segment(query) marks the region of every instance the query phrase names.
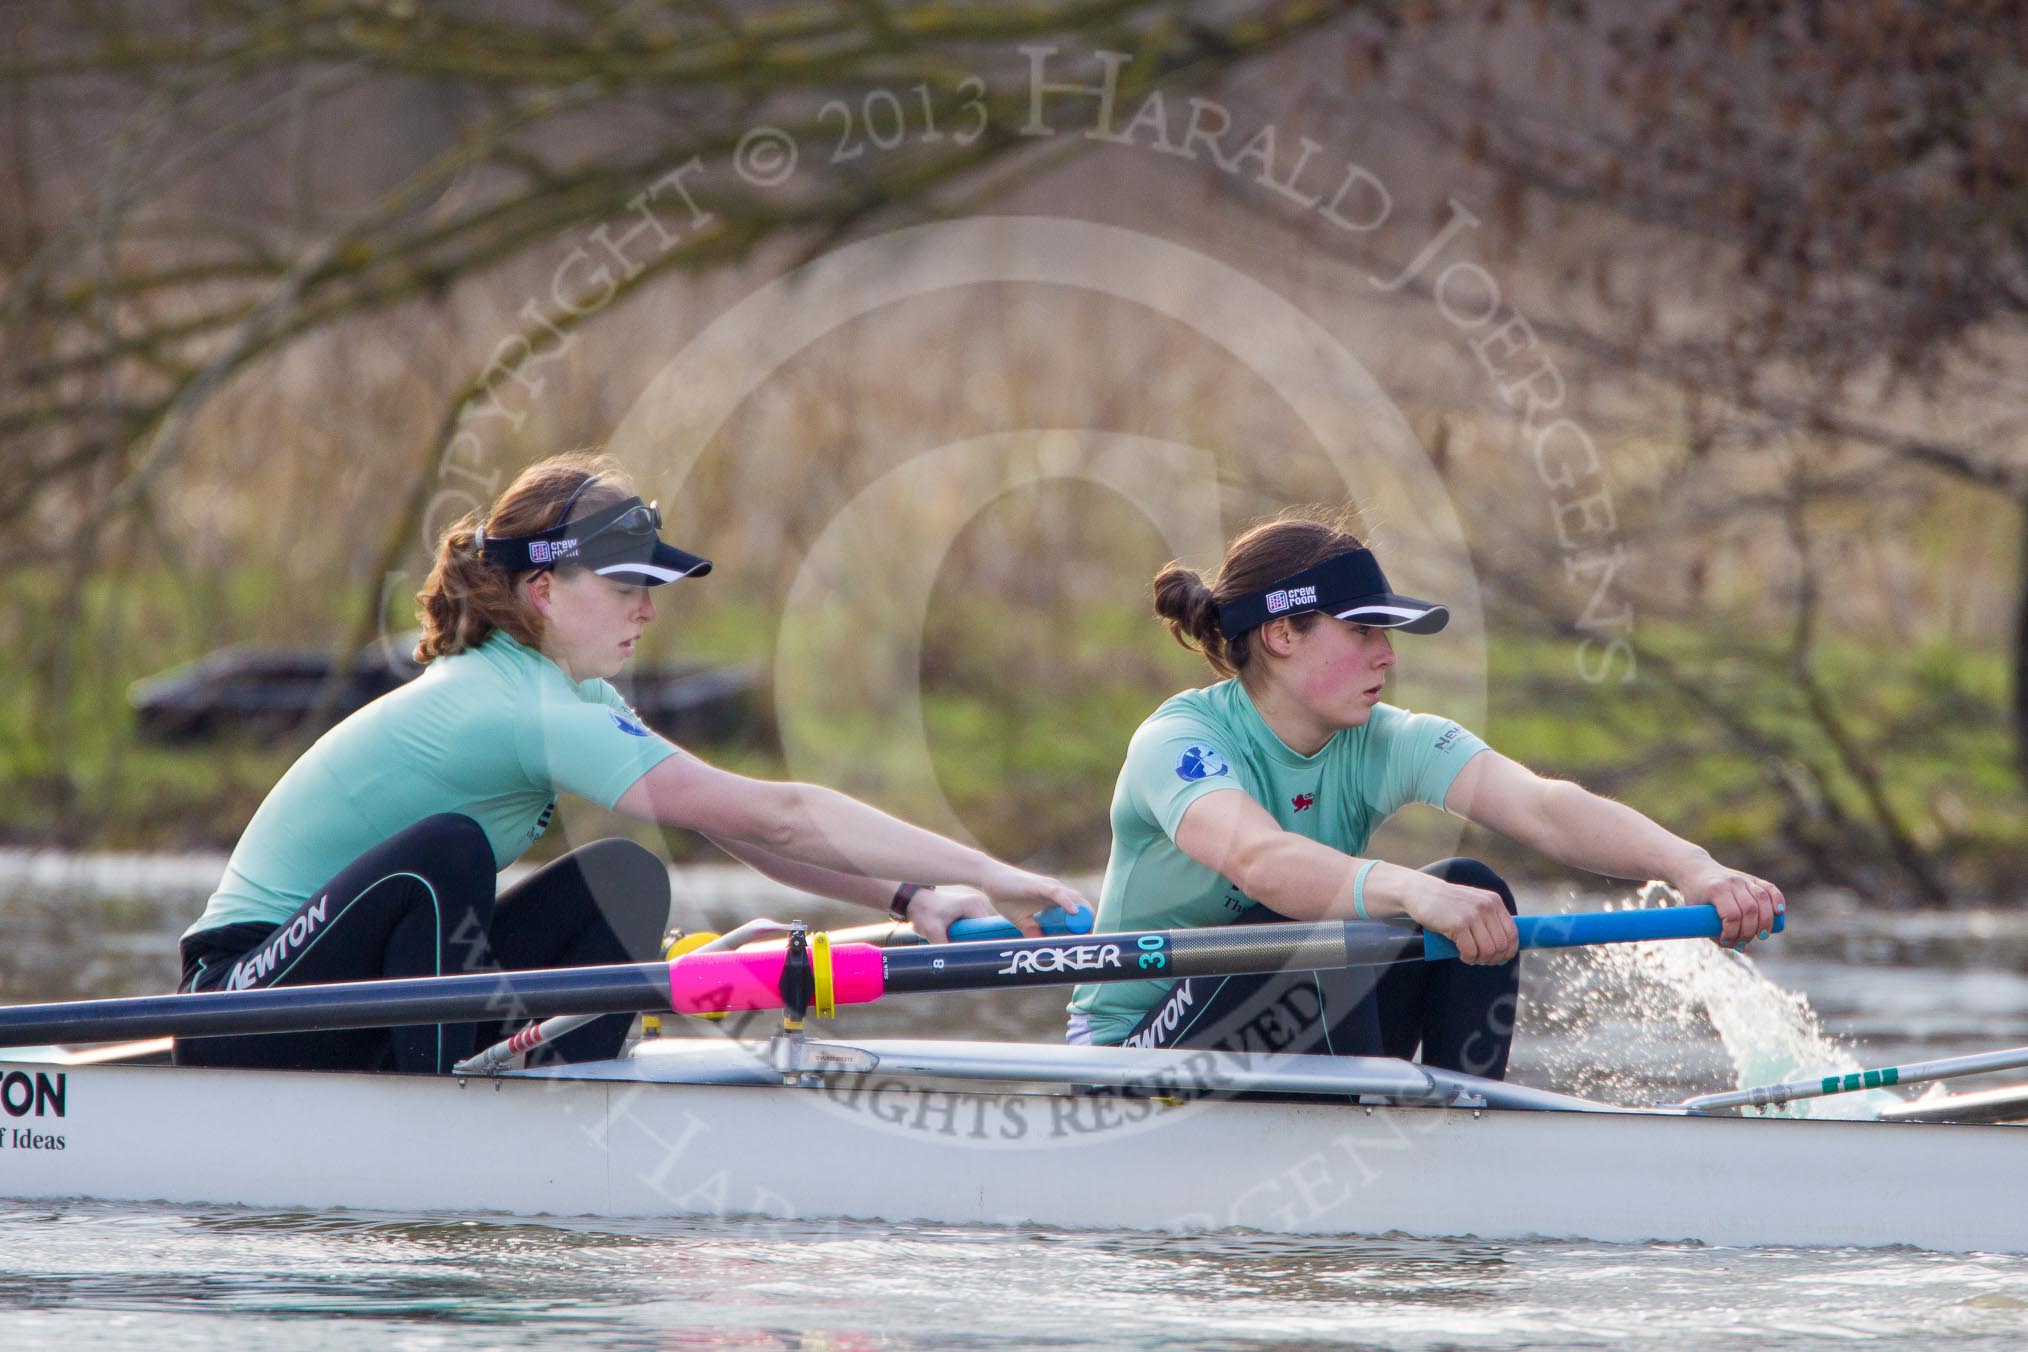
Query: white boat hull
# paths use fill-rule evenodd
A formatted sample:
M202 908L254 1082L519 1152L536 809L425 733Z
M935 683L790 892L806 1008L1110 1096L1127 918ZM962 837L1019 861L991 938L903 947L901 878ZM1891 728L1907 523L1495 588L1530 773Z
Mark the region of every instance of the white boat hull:
M0 1063L0 1195L296 1208L614 1216L750 1216L1149 1230L1244 1228L1303 1234L1585 1238L1604 1241L1692 1240L1725 1245L1913 1246L2028 1253L2028 1139L2010 1127L1249 1102L1156 1103L972 1085L951 1088L872 1073L822 1088L763 1083L671 1083L585 1076L637 1074L623 1061L559 1076L482 1079Z

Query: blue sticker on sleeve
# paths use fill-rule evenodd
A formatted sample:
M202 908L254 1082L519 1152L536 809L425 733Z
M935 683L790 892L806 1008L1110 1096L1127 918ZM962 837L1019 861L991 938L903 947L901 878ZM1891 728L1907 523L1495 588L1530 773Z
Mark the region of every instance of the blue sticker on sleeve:
M644 738L650 735L646 728L624 717L616 711L609 711L609 715L620 730L630 735Z
M1216 750L1205 746L1193 745L1186 748L1175 767L1176 773L1180 779L1190 782L1229 774L1229 766Z

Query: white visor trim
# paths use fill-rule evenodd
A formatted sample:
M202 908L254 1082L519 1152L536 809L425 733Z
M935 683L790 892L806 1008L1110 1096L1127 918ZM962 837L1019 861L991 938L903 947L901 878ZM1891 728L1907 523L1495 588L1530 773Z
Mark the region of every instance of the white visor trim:
M610 576L624 574L635 574L651 578L664 583L680 579L688 575L685 571L672 570L647 562L629 562L605 566L594 570L600 576Z
M1407 608L1378 604L1367 604L1334 614L1334 618L1349 619L1360 616L1388 617L1404 621L1418 619L1431 614L1444 607Z

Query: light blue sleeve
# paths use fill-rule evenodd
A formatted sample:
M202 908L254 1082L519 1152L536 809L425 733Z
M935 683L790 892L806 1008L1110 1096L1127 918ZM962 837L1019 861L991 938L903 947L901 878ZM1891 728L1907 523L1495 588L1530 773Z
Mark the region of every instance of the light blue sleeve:
M1389 705L1377 704L1369 721L1359 771L1359 792L1369 806L1377 823L1411 801L1442 808L1452 782L1470 759L1488 746L1483 740L1454 721L1438 715L1414 713Z
M646 726L609 684L601 681L579 698L561 697L540 699L516 725L517 751L530 780L555 792L567 791L610 809L641 776L679 749Z
M1239 779L1239 771L1228 758L1231 749L1223 744L1224 738L1193 718L1171 715L1146 721L1131 739L1122 775L1137 811L1174 840L1185 810L1201 796L1226 789L1251 790Z

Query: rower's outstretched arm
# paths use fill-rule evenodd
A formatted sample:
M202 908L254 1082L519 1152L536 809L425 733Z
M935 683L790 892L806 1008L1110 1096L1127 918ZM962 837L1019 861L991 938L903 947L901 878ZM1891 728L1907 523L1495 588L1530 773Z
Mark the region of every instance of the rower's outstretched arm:
M719 837L709 837L714 845L771 880L800 891L860 905L886 913L900 884L900 880L883 880L802 863L748 843ZM916 932L932 942L946 941L950 924L960 918L996 916L1000 914L981 893L962 888L918 893L908 910L908 920Z
M1204 793L1186 807L1174 837L1179 850L1237 885L1246 896L1291 919L1353 919L1355 872L1367 862L1284 828L1251 795L1235 788ZM1454 941L1466 963L1502 963L1518 953L1518 934L1502 900L1495 893L1445 881L1425 872L1375 860L1360 895L1370 919L1404 915Z
M1027 933L1039 933L1033 914L1053 906L1076 912L1090 906L1076 891L1056 879L1014 867L983 852L905 822L835 790L811 784L753 779L713 767L680 749L649 769L615 803L619 811L664 824L694 829L712 838L746 843L775 856L837 874L877 879L900 878L931 884L959 884L976 888Z
M1474 756L1458 774L1446 794L1445 810L1492 829L1561 863L1609 877L1625 879L1661 878L1675 886L1689 903L1715 905L1725 925L1718 942L1730 946L1747 942L1765 932L1786 902L1774 883L1721 865L1704 848L1678 837L1631 807L1594 794L1573 782L1544 777L1500 753L1487 749Z
M752 844L723 836L710 836L712 844L770 880L806 893L885 910L899 885L899 880L883 880L804 863L772 852Z

